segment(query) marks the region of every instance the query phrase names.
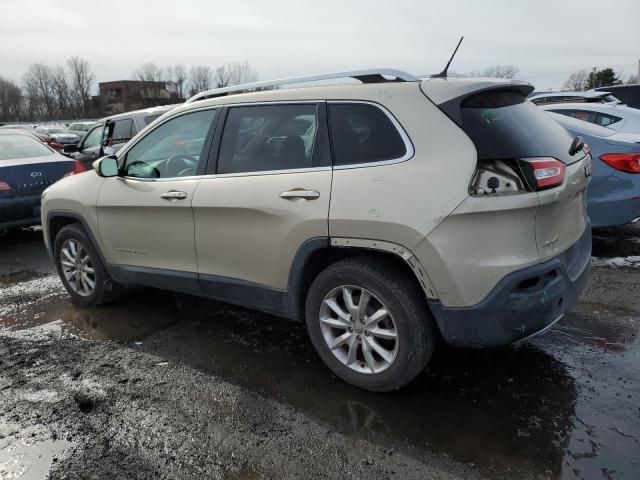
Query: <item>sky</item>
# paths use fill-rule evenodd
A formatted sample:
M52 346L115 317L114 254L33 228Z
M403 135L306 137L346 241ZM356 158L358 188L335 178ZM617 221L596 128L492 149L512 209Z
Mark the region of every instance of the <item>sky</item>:
M418 75L440 72L462 34L466 37L451 67L452 71L463 73L478 71L493 65L512 64L520 70L517 78L532 82L538 90L559 89L573 70L613 67L625 81L629 75L637 73L640 56L640 0L553 0L431 0L270 0L0 0L0 76L19 82L31 63L62 64L71 56L80 56L88 60L98 81L131 79L136 68L148 61L162 67L176 64L220 66L225 63L248 61L257 71L261 80L376 67L397 68Z

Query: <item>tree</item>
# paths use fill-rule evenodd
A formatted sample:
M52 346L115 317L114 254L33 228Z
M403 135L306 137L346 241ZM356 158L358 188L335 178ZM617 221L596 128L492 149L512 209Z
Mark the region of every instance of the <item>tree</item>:
M37 63L31 65L28 69L23 79L24 86L28 99L28 107L30 115L35 119L40 119L49 120L54 119L57 114L57 109L56 88L51 68L46 65Z
M161 83L163 80L163 70L154 63L152 62L145 63L134 72L134 76L146 84L143 89L146 90L146 94L150 96L155 100L161 99L161 90L163 90Z
M166 71L166 75L168 83L168 87L171 93L179 99L185 99L185 91L187 78L187 74L184 66L178 64L172 67L167 67Z
M571 91L584 91L587 83L588 75L587 70L580 70L570 74L570 75L564 84L564 89Z
M590 89L594 88L610 86L620 84L622 83L613 69L609 68L607 68L600 70L594 70L589 73L585 87L585 89Z
M86 117L90 106L90 93L95 77L91 70L88 62L80 57L75 56L66 61L69 72L70 82L70 95L71 109L74 117Z
M497 66L488 67L478 75L477 73L473 76L478 76L496 78L501 78L512 79L518 74L519 70L518 68L512 65L495 65Z
M192 96L203 91L210 89L213 81L213 76L211 68L207 66L193 66L190 71L190 95Z
M626 84L637 84L638 82L638 75L633 75L633 74L628 77Z
M242 63L236 62L228 63L216 69L215 79L216 87L218 88L256 82L259 78L256 70L246 61Z
M22 119L23 113L23 96L19 85L9 80L0 77L0 121L18 121Z

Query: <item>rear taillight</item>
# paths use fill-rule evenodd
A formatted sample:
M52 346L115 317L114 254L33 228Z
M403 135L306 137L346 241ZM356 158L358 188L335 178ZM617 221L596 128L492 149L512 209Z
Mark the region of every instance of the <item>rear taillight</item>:
M551 188L562 184L564 180L565 170L565 165L558 160L548 157L538 157L536 158L526 158L520 159L520 165L528 183L531 189L536 190L541 190Z
M4 181L0 181L0 192L9 192L13 189L12 188L8 183Z
M74 169L70 172L64 175L64 177L66 177L81 173L86 171L86 169L83 164L79 161L75 160L77 161L74 161Z
M640 173L640 153L609 153L601 156L600 159L608 165L617 170L624 172L637 174Z

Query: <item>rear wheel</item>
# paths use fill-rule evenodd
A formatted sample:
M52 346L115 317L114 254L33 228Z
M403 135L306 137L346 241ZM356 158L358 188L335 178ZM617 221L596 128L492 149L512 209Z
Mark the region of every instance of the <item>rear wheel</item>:
M404 386L423 370L432 356L436 339L432 318L424 299L424 295L415 282L394 264L387 261L362 257L342 261L330 266L315 279L310 288L306 304L306 323L313 344L321 357L334 373L349 383L372 391L390 391Z
M94 246L80 225L74 224L63 227L55 238L54 247L54 257L58 273L73 302L85 305L97 305L109 302L117 297L120 291L120 287L109 275L101 261Z

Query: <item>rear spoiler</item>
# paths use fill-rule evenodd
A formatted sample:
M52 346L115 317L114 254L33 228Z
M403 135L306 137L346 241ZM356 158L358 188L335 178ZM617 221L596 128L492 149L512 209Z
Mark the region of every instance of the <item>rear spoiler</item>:
M520 93L526 98L535 88L529 83L518 81L510 81L512 82L495 83L485 87L470 91L441 103L436 105L452 120L458 125L462 125L462 120L460 108L463 101L471 96L490 91L516 91Z

